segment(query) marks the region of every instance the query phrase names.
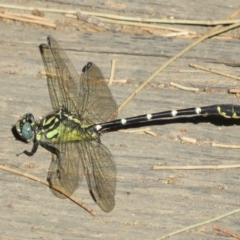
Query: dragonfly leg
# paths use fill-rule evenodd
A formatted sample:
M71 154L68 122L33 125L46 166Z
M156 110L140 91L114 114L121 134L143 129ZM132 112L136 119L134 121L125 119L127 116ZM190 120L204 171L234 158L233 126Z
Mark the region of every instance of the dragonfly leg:
M57 159L57 175L59 179L61 178L60 175L61 162L61 158L60 151L55 147L49 143L48 142L46 143L42 143L41 141L41 146L45 148L45 149L49 151L53 154L56 155Z
M35 140L31 151L24 150L24 151L18 154L15 154L18 156L24 153L25 154L28 156L33 156L36 152L38 148L39 144L39 142L37 139L36 142Z

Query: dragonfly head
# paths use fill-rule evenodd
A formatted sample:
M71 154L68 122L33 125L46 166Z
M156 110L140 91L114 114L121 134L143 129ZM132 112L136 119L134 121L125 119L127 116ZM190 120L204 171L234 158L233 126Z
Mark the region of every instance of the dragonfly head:
M31 113L27 113L13 126L12 131L12 132L16 139L25 142L29 142L34 138L35 134L35 121L34 117Z

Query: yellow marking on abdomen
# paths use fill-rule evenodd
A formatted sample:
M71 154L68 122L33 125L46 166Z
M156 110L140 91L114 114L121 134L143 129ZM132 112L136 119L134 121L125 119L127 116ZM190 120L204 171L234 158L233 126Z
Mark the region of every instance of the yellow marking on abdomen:
M220 105L219 107L218 105L217 110L219 114L220 115L226 118L231 118L234 116L230 116L225 113L227 112L222 112L221 109Z
M239 117L235 111L234 107L233 105L231 115L227 115L226 112L222 112L221 109L220 105L219 107L218 105L217 110L219 114L220 115L226 118L228 118L239 119L240 117L240 115Z

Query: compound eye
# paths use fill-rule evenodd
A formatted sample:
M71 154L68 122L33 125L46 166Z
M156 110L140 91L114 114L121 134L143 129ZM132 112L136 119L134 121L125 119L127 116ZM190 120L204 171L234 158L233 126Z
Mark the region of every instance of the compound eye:
M35 121L34 116L30 113L26 113L23 117L22 119L25 119L27 122L32 123Z
M29 139L33 138L34 134L31 124L29 122L25 122L22 127L22 135L25 140L31 140Z

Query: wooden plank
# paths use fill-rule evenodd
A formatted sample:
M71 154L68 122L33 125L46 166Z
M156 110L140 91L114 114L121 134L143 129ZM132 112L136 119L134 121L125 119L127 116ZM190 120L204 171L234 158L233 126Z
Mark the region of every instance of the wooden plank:
M0 232L2 238L23 239L43 238L48 239L77 239L81 238L94 239L154 239L168 233L198 222L206 220L235 209L239 207L239 190L238 169L218 170L168 170L160 171L150 169L154 164L173 165L239 164L239 149L212 148L210 142L239 144L238 126L220 126L209 123L190 124L184 123L167 124L160 122L155 126L150 126L157 136L131 134L120 132L105 133L102 137L102 141L114 156L118 171L116 199L116 206L112 212L105 214L93 202L88 192L86 182L76 191L75 195L91 206L100 214L95 219L69 201L56 199L46 187L21 177L1 171L0 179L1 199ZM8 24L1 22L0 27L0 62L0 117L1 163L20 169L46 179L51 154L41 148L32 158L22 155L16 158L15 154L32 147L16 141L15 142L10 130L11 126L24 112L32 112L37 118L51 111L51 107L45 78L37 77L38 72L44 69L37 46L46 41L46 35L52 35L66 51L79 72L87 61L93 61L101 68L105 76L110 77L110 59L117 59L115 79L128 79L127 84L115 84L110 88L119 104L134 90L137 85L148 77L163 63L193 41L189 39L171 38L114 33L85 33L65 30L59 31L48 29L23 27L15 24ZM223 59L237 64L239 57L239 41L231 39L210 39L202 43L164 70L161 74L127 105L119 115L123 117L178 108L207 105L218 103L239 103L239 99L227 93L228 88L238 88L238 82L233 80L189 68L188 64L192 62L209 66L239 76L239 68L219 64ZM216 235L211 223L201 228L183 233L171 239L207 238L212 239L224 239L224 235ZM218 221L218 224L239 233L238 214ZM171 81L188 86L195 86L201 89L208 88L212 91L189 92L169 87ZM182 143L179 136L197 138L197 145ZM224 9L222 0L220 7L213 1L221 13ZM208 18L209 12L199 11ZM166 7L163 11L174 13ZM177 14L184 14L180 10L176 8ZM28 168L29 164L33 164L34 168ZM157 89L156 83L163 87Z

